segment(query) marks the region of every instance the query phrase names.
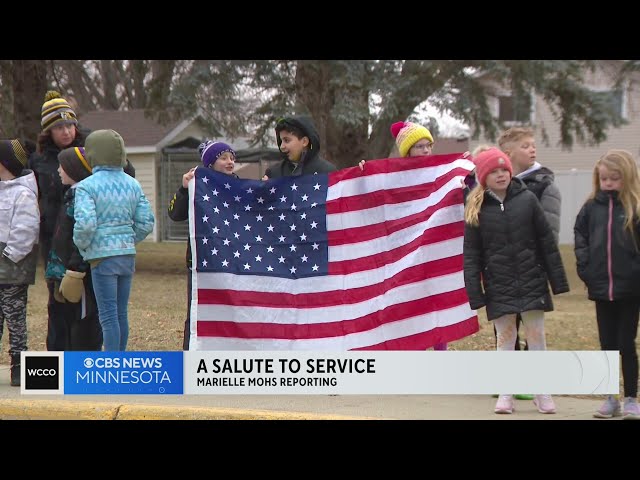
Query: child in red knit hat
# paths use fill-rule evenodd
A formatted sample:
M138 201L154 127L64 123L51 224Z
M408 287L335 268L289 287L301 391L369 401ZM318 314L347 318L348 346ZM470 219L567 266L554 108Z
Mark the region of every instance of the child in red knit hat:
M494 147L480 152L474 159L478 184L469 194L465 208L464 257L464 271L465 285L471 308L477 310L485 306L488 320L493 321L497 332L497 351L514 351L516 334L516 314L521 313L529 350L546 350L544 326L544 312L554 310L549 287L549 282L554 294L569 292L569 286L559 250L554 235L536 195L528 190L521 179L512 177L513 170L510 158L502 151ZM535 395L534 403L540 413L555 414L556 408L551 395ZM513 394L501 394L494 409L494 413L509 414L514 412Z

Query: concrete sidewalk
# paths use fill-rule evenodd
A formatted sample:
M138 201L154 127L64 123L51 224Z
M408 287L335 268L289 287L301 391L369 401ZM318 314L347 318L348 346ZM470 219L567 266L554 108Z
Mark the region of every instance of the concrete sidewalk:
M108 420L319 420L369 420L373 419L426 420L594 420L592 416L604 399L600 396L588 397L554 396L558 413L549 415L540 414L530 400L516 400L516 411L511 415L497 415L492 412L496 399L488 395L341 395L337 396L319 395L165 395L21 395L20 388L9 386L9 365L0 365L0 419L85 419Z

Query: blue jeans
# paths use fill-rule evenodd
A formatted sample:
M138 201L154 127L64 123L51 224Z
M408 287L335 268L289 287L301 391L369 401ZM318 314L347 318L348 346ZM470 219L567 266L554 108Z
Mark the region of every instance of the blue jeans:
M128 304L133 274L135 270L135 255L123 255L103 258L97 266L92 267L91 271L94 291L96 296L99 314L99 319L102 329L104 351L126 351L129 331L128 318Z

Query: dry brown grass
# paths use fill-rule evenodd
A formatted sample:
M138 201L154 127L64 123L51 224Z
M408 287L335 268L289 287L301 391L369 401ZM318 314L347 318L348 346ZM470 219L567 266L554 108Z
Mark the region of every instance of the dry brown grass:
M139 245L129 307L130 334L128 350L152 351L181 350L187 298L186 294L187 282L185 259L186 242L168 242L158 243L144 242ZM46 350L47 318L47 304L48 294L41 267L39 267L35 284L28 289L28 348L32 351ZM7 334L2 339L2 353L7 351ZM9 361L5 358L0 358L0 364Z
M186 289L185 242L170 242L156 243L144 242L138 246L136 266L129 307L130 333L128 349L152 351L181 350L184 319L186 315ZM587 300L585 290L576 273L572 246L562 246L561 250L571 286L571 292L554 297L555 311L548 313L545 318L548 350L599 350L594 303ZM45 350L47 326L47 291L41 268L38 270L36 284L29 289L28 313L28 346L31 351ZM480 313L481 330L476 334L449 345L451 350L494 350L493 330L482 309ZM2 353L7 351L7 334L2 338ZM0 363L5 363L8 359L3 355L0 359Z

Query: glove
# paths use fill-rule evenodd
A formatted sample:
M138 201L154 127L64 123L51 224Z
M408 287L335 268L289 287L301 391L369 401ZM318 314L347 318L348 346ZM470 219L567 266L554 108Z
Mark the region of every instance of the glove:
M66 270L65 274L60 284L59 291L66 300L72 303L76 303L81 300L84 289L84 285L83 280L86 274L85 272L78 272L70 270Z

